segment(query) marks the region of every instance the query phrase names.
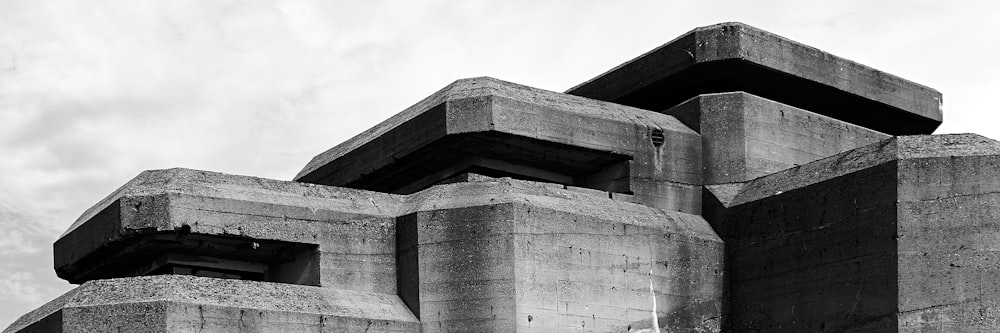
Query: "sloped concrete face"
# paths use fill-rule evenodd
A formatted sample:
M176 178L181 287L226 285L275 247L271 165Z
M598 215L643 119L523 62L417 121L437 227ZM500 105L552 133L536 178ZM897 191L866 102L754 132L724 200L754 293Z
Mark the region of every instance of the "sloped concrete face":
M743 182L883 140L891 136L873 130L742 92L700 95L663 112L673 116L702 135L703 148L704 184L718 184Z
M489 78L460 80L377 126L315 157L296 177L296 181L403 194L410 194L458 174L472 172L494 176L536 180L634 195L640 203L663 209L694 213L700 211L701 159L701 137L673 117L615 104L537 89Z
M993 278L1000 273L994 248L1000 232L995 223L1000 220L995 194L1000 188L1000 143L975 135L898 137L748 182L727 206L723 223L715 223L726 244L730 279L731 311L728 328L735 331L760 332L846 331L857 332L977 332L1000 330L998 307L1000 282Z
M24 316L3 332L55 332L59 333L120 332L339 332L420 332L418 321L398 298L393 295L284 284L175 275L153 276L90 281L35 311Z
M929 134L942 122L941 94L932 89L741 23L723 23L696 29L567 91L570 94L657 111L664 110L700 94L742 91L892 135Z

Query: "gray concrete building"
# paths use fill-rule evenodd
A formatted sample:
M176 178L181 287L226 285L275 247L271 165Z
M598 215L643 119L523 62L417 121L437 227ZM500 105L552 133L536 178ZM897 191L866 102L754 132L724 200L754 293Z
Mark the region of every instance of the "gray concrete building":
M291 182L178 168L143 172L86 211L54 244L56 274L79 287L24 315L3 332L997 332L1000 325L1000 142L973 134L930 135L942 121L940 92L741 23L725 23L696 29L565 92L552 92L486 77L459 80L370 129L314 157Z

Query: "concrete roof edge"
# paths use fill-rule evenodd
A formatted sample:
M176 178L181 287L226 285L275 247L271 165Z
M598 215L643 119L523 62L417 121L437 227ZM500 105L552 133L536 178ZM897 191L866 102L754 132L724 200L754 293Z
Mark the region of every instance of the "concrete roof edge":
M808 163L780 171L748 181L738 195L730 202L729 206L736 206L821 182L860 170L898 160L898 146L896 136L874 143Z
M501 204L527 205L593 217L599 219L614 220L613 216L629 216L643 220L635 221L637 226L654 227L653 221L669 220L677 229L696 233L696 238L721 242L721 239L700 215L659 209L636 203L611 199L604 195L594 195L601 191L591 190L583 192L566 189L561 185L557 184L507 178L500 178L493 180L436 185L409 196L407 207L400 212L400 216L423 211L471 207Z
M74 222L68 229L61 234L59 238L64 237L108 207L117 200L124 196L132 194L139 190L142 184L159 176L165 174L176 174L180 171L191 170L182 168L172 168L168 169L144 170L111 193L106 196L90 207L79 217Z
M1000 143L996 140L974 133L956 133L954 134L920 135L902 136L896 137L899 143L897 158L902 159L934 158L943 157L1000 155Z
M456 87L472 82L478 82L487 81L492 78L484 77L479 77L456 80L393 116L316 155L302 168L292 180L300 181L311 173L317 170L330 161L357 148L413 118L434 107L450 99Z
M741 22L724 22L716 24L700 27L691 31L703 32L720 29L737 28L739 33L744 34L748 33L771 36L795 46L813 50L820 53L828 55L837 59L857 66L865 69L878 72L916 87L926 90L940 99L942 94L937 90L928 86L903 78L893 74L878 70L874 68L824 50L816 47L805 44L775 33ZM742 44L738 47L745 48Z

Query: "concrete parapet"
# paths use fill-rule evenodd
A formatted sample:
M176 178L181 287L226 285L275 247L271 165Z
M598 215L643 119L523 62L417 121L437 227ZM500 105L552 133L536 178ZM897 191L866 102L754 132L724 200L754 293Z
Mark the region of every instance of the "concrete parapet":
M458 81L375 127L315 157L296 177L296 181L405 194L413 193L458 174L469 172L544 181L634 195L638 202L663 209L694 213L700 211L701 157L700 136L673 117L620 105L537 89L489 78L476 78Z
M197 268L201 272L186 272L192 274L327 286L364 291L395 293L394 266L395 216L402 198L396 195L186 169L171 169L144 172L86 212L54 245L55 267L59 276L75 283L104 278L166 273Z
M742 91L892 135L929 134L942 122L941 94L932 89L741 23L724 23L695 29L661 46L571 89L566 93L657 111L667 109L699 94Z
M220 282L195 290L270 288L291 284L359 297L390 297L405 305L421 323L423 332L466 331L636 330L656 324L674 330L719 330L723 306L723 248L721 240L701 216L635 204L633 196L565 185L465 174L413 194L401 195L182 169L146 171L85 213L56 243L57 269L64 278L85 283L79 290L126 282L137 293L144 288L184 289L192 281L258 280L249 286ZM211 310L223 317L249 311L233 304L179 305L177 299L131 300L101 295L108 305L97 312L75 312L77 302L55 316L75 315L71 322L97 323L86 316L130 317L148 311L149 325L196 322L195 314ZM53 311L41 309L23 318L10 332L21 332L20 328L51 324ZM161 274L199 275L209 280L173 280L139 276ZM114 321L102 325L143 330ZM129 276L137 279L95 280L100 278ZM254 323L273 317L259 312ZM285 302L285 297L274 291L274 302ZM359 305L343 304L346 312ZM58 301L76 297L76 291Z

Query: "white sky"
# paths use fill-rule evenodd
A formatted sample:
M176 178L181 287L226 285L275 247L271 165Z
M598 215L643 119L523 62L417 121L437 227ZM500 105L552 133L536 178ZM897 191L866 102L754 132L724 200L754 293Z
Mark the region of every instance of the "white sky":
M1000 52L1000 14L991 1L684 1L322 1L318 0L104 1L0 0L0 228L0 313L0 328L72 287L53 275L50 244L81 212L143 170L178 166L288 180L312 157L414 103L456 79L483 75L560 92L699 26L728 21L740 21L937 89L945 95L945 123L936 133L975 132L1000 139L993 94L1000 91L1000 65L994 59Z

